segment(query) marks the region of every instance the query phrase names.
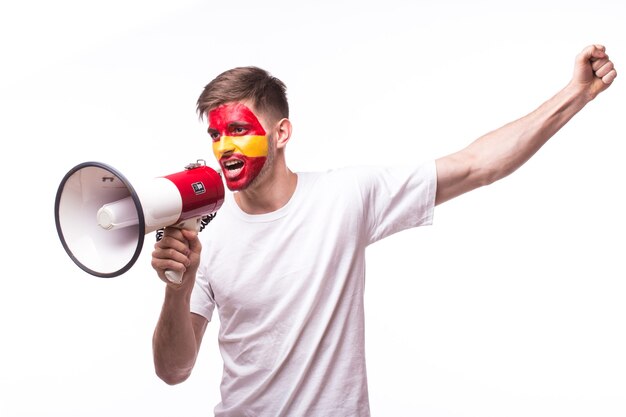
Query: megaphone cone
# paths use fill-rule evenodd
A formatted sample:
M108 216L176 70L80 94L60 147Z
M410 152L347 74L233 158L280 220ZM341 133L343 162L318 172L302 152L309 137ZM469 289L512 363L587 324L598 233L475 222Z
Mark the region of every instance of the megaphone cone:
M167 226L199 229L202 217L216 212L222 205L224 198L224 187L219 173L199 162L186 166L185 171L153 179L144 183L131 184L118 170L106 164L98 162L85 162L74 167L65 175L58 189L55 201L55 219L57 231L63 246L70 257L81 269L95 276L106 278L119 276L131 268L141 253L145 234ZM166 276L175 283L181 277L167 270Z

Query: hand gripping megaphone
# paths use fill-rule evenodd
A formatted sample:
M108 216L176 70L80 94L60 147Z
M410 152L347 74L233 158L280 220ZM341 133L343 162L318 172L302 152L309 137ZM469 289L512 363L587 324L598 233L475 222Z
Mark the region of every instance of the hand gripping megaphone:
M119 276L131 268L141 253L145 235L168 226L187 229L200 230L209 215L213 215L221 206L224 200L224 187L220 174L206 165L202 159L186 166L184 171L138 183L131 184L118 170L106 164L98 162L85 162L74 167L65 175L58 189L55 201L55 219L57 231L64 248L72 260L83 270L95 276L106 278ZM183 276L169 269L165 274L170 281L180 283Z

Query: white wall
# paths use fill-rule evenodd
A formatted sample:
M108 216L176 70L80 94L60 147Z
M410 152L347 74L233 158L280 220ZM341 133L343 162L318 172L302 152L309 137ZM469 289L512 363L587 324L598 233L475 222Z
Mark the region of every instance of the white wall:
M295 131L287 156L294 170L311 170L358 164L405 164L454 152L482 134L531 111L569 82L574 56L588 43L603 42L619 68L626 68L626 6L620 0L592 3L575 0L508 2L322 0L303 5L287 1L98 1L7 2L0 5L0 137L2 141L2 258L5 272L0 290L0 416L208 416L219 398L220 357L216 345L216 324L210 325L196 370L188 382L169 388L153 375L150 337L159 312L163 288L149 265L153 236L147 236L144 252L132 270L120 278L105 280L82 273L65 254L55 231L53 209L58 184L70 167L87 160L104 161L130 174L149 177L177 172L197 157L213 161L205 129L194 113L195 101L203 86L220 72L237 65L263 66L287 83ZM614 86L580 113L531 161L511 177L437 208L435 226L398 234L369 248L367 291L367 346L372 414L376 416L622 416L626 414L626 308L624 166L624 81L619 76Z

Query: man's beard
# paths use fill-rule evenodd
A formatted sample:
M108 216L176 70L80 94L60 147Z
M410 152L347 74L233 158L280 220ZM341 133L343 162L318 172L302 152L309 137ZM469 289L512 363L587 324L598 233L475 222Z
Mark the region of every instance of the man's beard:
M276 147L272 135L267 135L268 145L268 154L265 162L263 166L257 175L250 182L244 189L244 190L254 186L265 177L269 175L273 168L275 156Z

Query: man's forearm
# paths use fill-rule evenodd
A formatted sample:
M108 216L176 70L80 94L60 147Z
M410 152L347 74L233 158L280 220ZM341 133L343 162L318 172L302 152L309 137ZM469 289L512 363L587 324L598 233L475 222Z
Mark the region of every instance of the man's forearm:
M582 89L573 84L569 84L554 96L531 113L484 135L459 152L437 160L438 180L437 205L479 187L490 184L512 173L528 160L560 129L590 101Z
M503 178L516 170L529 159L557 132L577 113L588 103L588 99L580 88L570 84L530 114L504 126L483 136L470 145L463 151L472 154L471 159L475 161L473 169L480 185L488 184Z
M576 57L572 81L562 90L531 113L481 137L462 150L437 160L437 187L436 204L442 203L481 186L492 183L512 173L530 158L559 130L590 101L610 86L617 76L613 63L609 58L603 45L590 45L582 50Z
M188 378L195 363L197 355L198 345L191 319L189 304L189 296L167 288L163 307L153 337L153 350L155 369L158 376L168 384L176 384L182 382Z

